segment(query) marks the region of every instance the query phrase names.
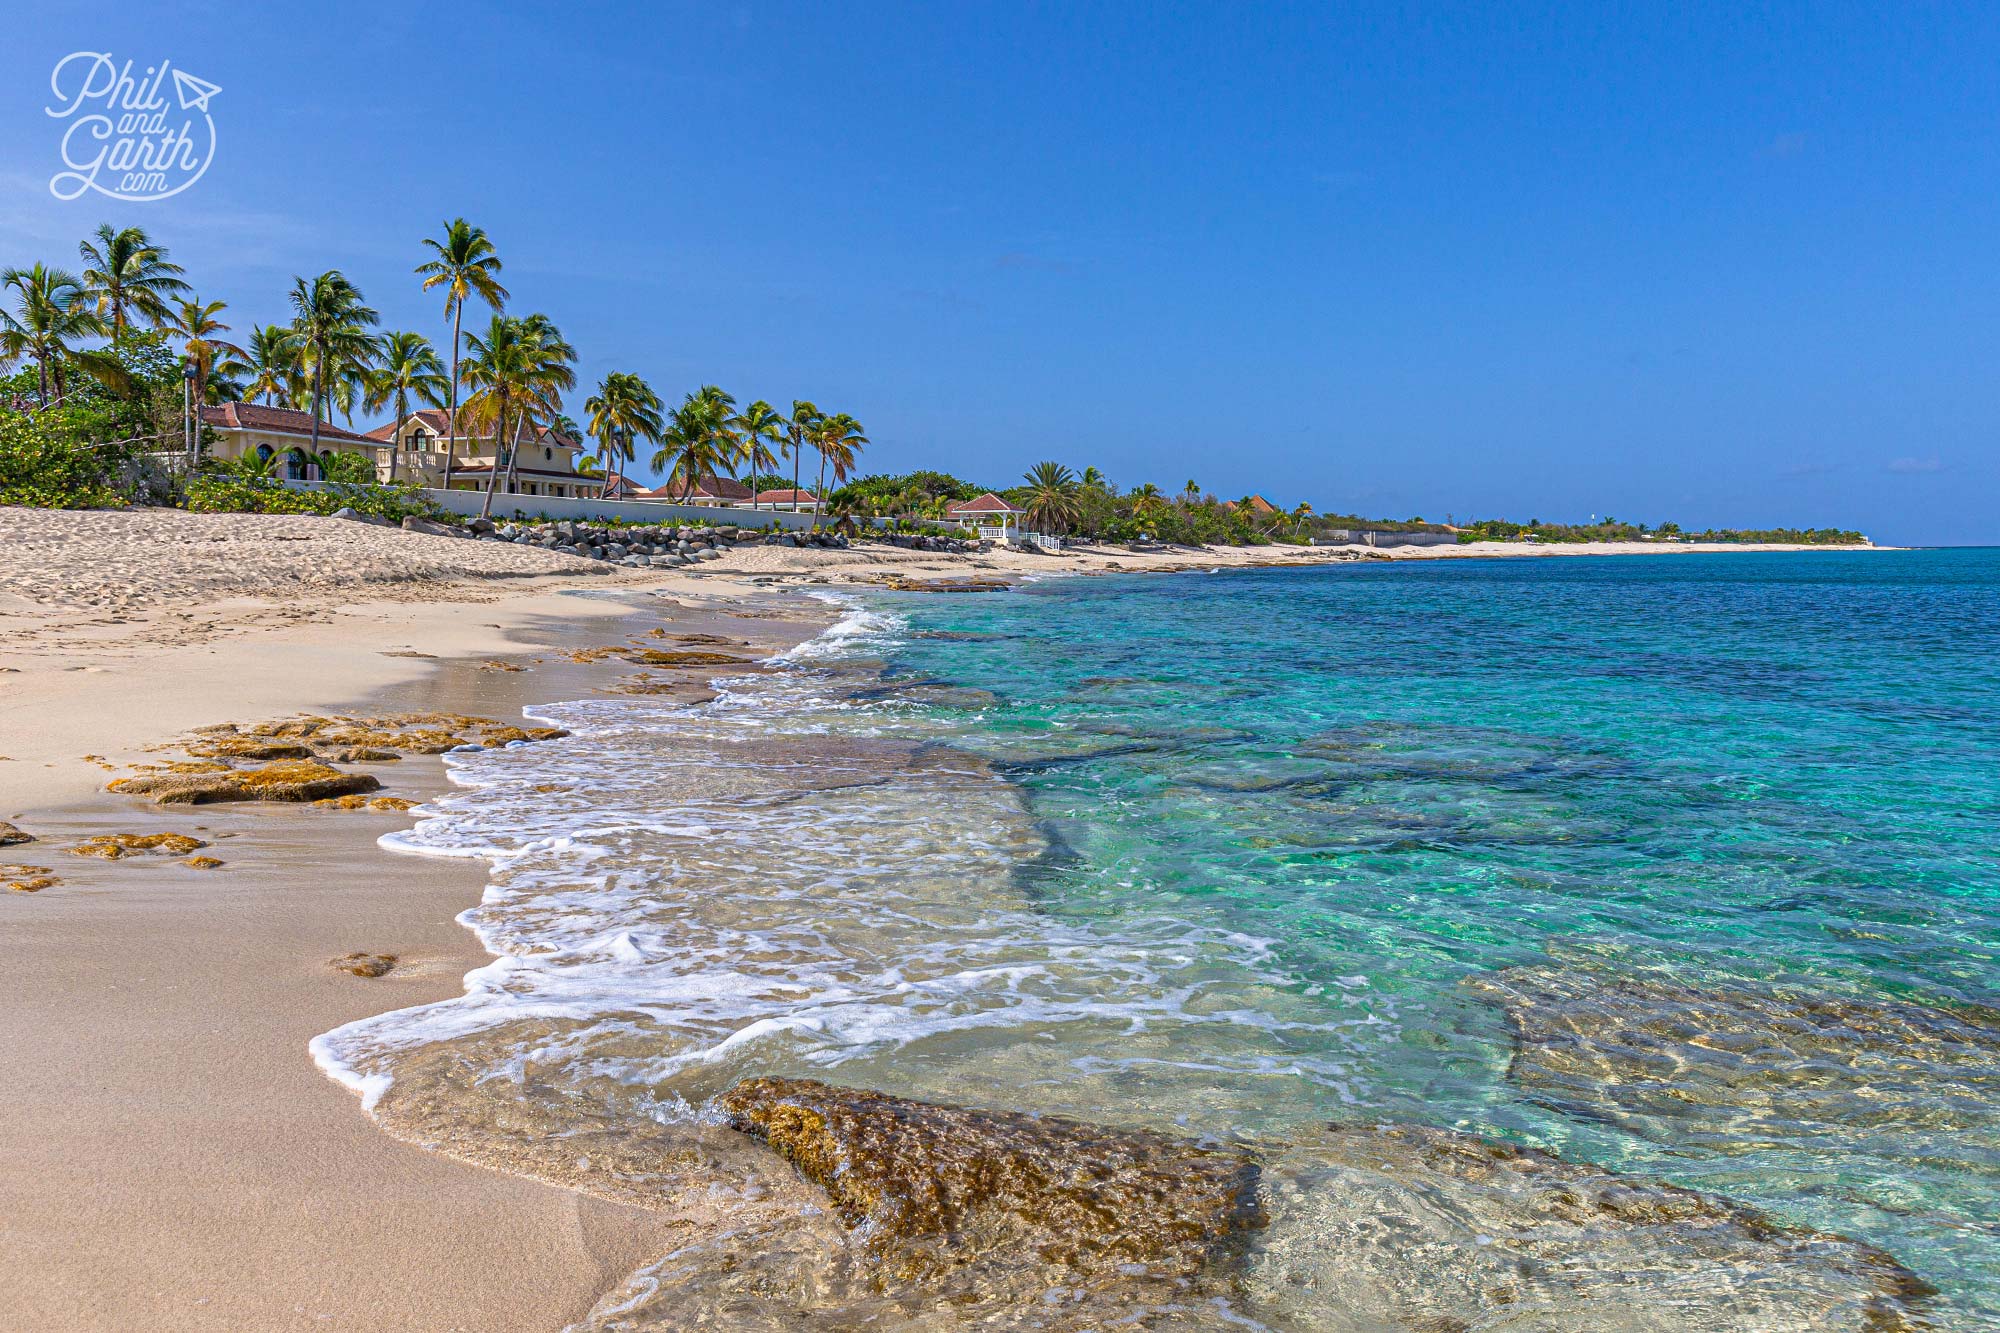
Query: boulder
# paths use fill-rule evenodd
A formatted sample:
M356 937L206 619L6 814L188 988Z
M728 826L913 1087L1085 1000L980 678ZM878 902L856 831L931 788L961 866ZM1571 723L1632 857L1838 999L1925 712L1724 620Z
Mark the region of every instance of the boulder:
M427 535L448 536L457 536L462 535L460 530L445 524L411 515L404 518L400 525L403 530Z
M1108 1129L1058 1117L937 1105L804 1079L758 1078L738 1084L718 1102L731 1128L763 1140L827 1195L841 1219L899 1271L937 1271L984 1258L1037 1259L1087 1273L1140 1266L1192 1276L1258 1222L1257 1167L1245 1157L1204 1149L1174 1135Z
M283 761L252 769L225 769L213 772L148 774L114 781L107 788L113 792L151 797L158 804L199 804L248 801L300 803L378 790L381 783L372 776L342 771L316 761Z
M0 821L0 846L8 846L28 843L36 841L35 837L20 829L12 823Z

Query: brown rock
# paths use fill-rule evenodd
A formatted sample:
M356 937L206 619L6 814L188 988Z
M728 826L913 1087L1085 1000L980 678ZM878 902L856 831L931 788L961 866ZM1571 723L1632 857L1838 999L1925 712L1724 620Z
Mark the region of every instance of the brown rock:
M329 961L329 967L360 977L376 978L386 974L394 968L398 961L397 955L355 952Z
M8 846L28 843L36 841L35 837L20 829L12 823L0 821L0 846Z
M799 1079L762 1078L741 1083L720 1099L732 1127L765 1140L826 1193L847 1225L866 1230L871 1246L894 1255L897 1271L913 1275L1001 1254L1027 1255L1088 1273L1135 1263L1193 1274L1257 1222L1256 1167L1245 1158L1200 1149L1176 1137L1148 1132L1112 1130L1055 1117L941 1106Z
M221 868L225 863L219 859L209 856L194 856L186 859L181 863L189 867L200 870L209 870Z
M24 893L33 893L61 883L49 867L19 864L0 864L0 884L10 891Z
M728 654L704 651L667 651L648 649L640 649L629 654L625 660L637 665L672 667L692 667L746 665L752 664L750 659Z
M372 776L345 772L315 761L286 761L251 769L233 769L212 773L147 775L119 780L109 784L109 790L126 794L149 796L159 804L197 804L248 801L298 803L378 790L381 783Z
M69 849L69 854L114 860L143 855L184 856L208 845L204 840L178 833L159 833L148 835L112 834L92 837Z

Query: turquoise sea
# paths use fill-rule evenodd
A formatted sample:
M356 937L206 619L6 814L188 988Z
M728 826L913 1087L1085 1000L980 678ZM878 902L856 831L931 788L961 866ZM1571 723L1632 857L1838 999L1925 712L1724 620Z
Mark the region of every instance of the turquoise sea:
M1058 847L1032 877L1046 910L1071 918L1116 917L1162 904L1268 941L1289 984L1384 1020L1369 1039L1342 1042L1340 1075L1314 1085L1314 1113L1378 1112L1476 1130L1759 1202L1784 1216L1874 1240L1989 1316L2000 1312L2000 550L1942 550L1427 563L1039 583L1023 595L898 600L912 633L890 655L895 668L991 691L999 700L961 743L999 758ZM1547 1055L1514 1063L1516 1029L1502 1000L1512 1000ZM1319 1036L1274 1034L1271 1051L1315 1055Z
M1936 1287L1938 1327L2000 1326L2000 551L1938 551L1376 562L1315 569L1043 580L1007 594L866 596L835 631L693 714L646 700L598 699L534 710L575 730L574 744L462 757L453 775L466 788L400 841L404 850L493 858L487 902L464 918L502 960L470 978L467 998L349 1025L316 1044L322 1064L363 1091L474 1082L567 1115L700 1122L710 1099L748 1075L798 1074L906 1095L1251 1141L1292 1141L1327 1123L1403 1122L1501 1140L1754 1204L1788 1222L1878 1245ZM1339 1328L1274 1301L1259 1328Z

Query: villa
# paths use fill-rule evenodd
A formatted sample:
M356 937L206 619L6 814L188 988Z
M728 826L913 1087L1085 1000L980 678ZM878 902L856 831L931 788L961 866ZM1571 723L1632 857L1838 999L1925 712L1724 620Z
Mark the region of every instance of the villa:
M367 438L382 447L377 470L385 478L389 475L388 450L396 450L398 476L427 487L445 488L447 449L451 444L449 412L441 409L422 409L398 423L390 423L369 432ZM520 459L513 469L512 485L501 484L509 493L560 498L595 498L603 480L578 471L577 460L584 446L571 438L546 428L522 438ZM449 489L484 490L496 465L506 472L510 449L496 446L494 438L461 419L456 448L451 452Z
M989 491L969 501L950 504L945 510L948 519L976 528L982 539L1006 542L1014 539L1025 512Z
M215 437L209 446L209 457L228 462L249 454L261 460L284 458L280 469L287 480L319 480L319 468L312 455L313 417L305 411L243 402L232 402L201 408L201 423ZM375 460L379 471L386 468L386 453L370 438L322 421L318 432L320 449L361 453Z
M659 487L650 489L638 488L624 478L624 498L664 501L725 508L747 508L760 511L790 511L796 506L801 512L818 512L818 498L806 490L780 489L753 490L750 486L733 478L710 476L697 481L691 486L680 480L671 480Z

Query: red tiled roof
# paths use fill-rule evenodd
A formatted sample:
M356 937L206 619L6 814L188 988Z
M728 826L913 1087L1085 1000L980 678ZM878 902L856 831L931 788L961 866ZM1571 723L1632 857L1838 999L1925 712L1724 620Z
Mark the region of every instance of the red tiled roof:
M732 478L707 477L698 481L689 489L685 480L673 479L645 493L653 498L680 499L684 490L688 490L689 499L749 500L753 492L750 487Z
M994 513L1020 514L1024 512L991 492L981 495L970 501L951 504L947 509L947 515Z
M232 402L201 408L202 424L222 429L251 430L311 437L314 418L306 411L242 402ZM376 443L368 437L321 420L318 433L321 440L365 444Z
M817 503L817 497L811 493L803 490L794 490L789 489L770 489L757 491L754 498L757 503L802 503Z
M1253 495L1248 498L1248 507L1252 513L1261 514L1273 514L1279 511L1260 495ZM1237 502L1224 502L1222 507L1226 510L1233 510L1238 507Z

